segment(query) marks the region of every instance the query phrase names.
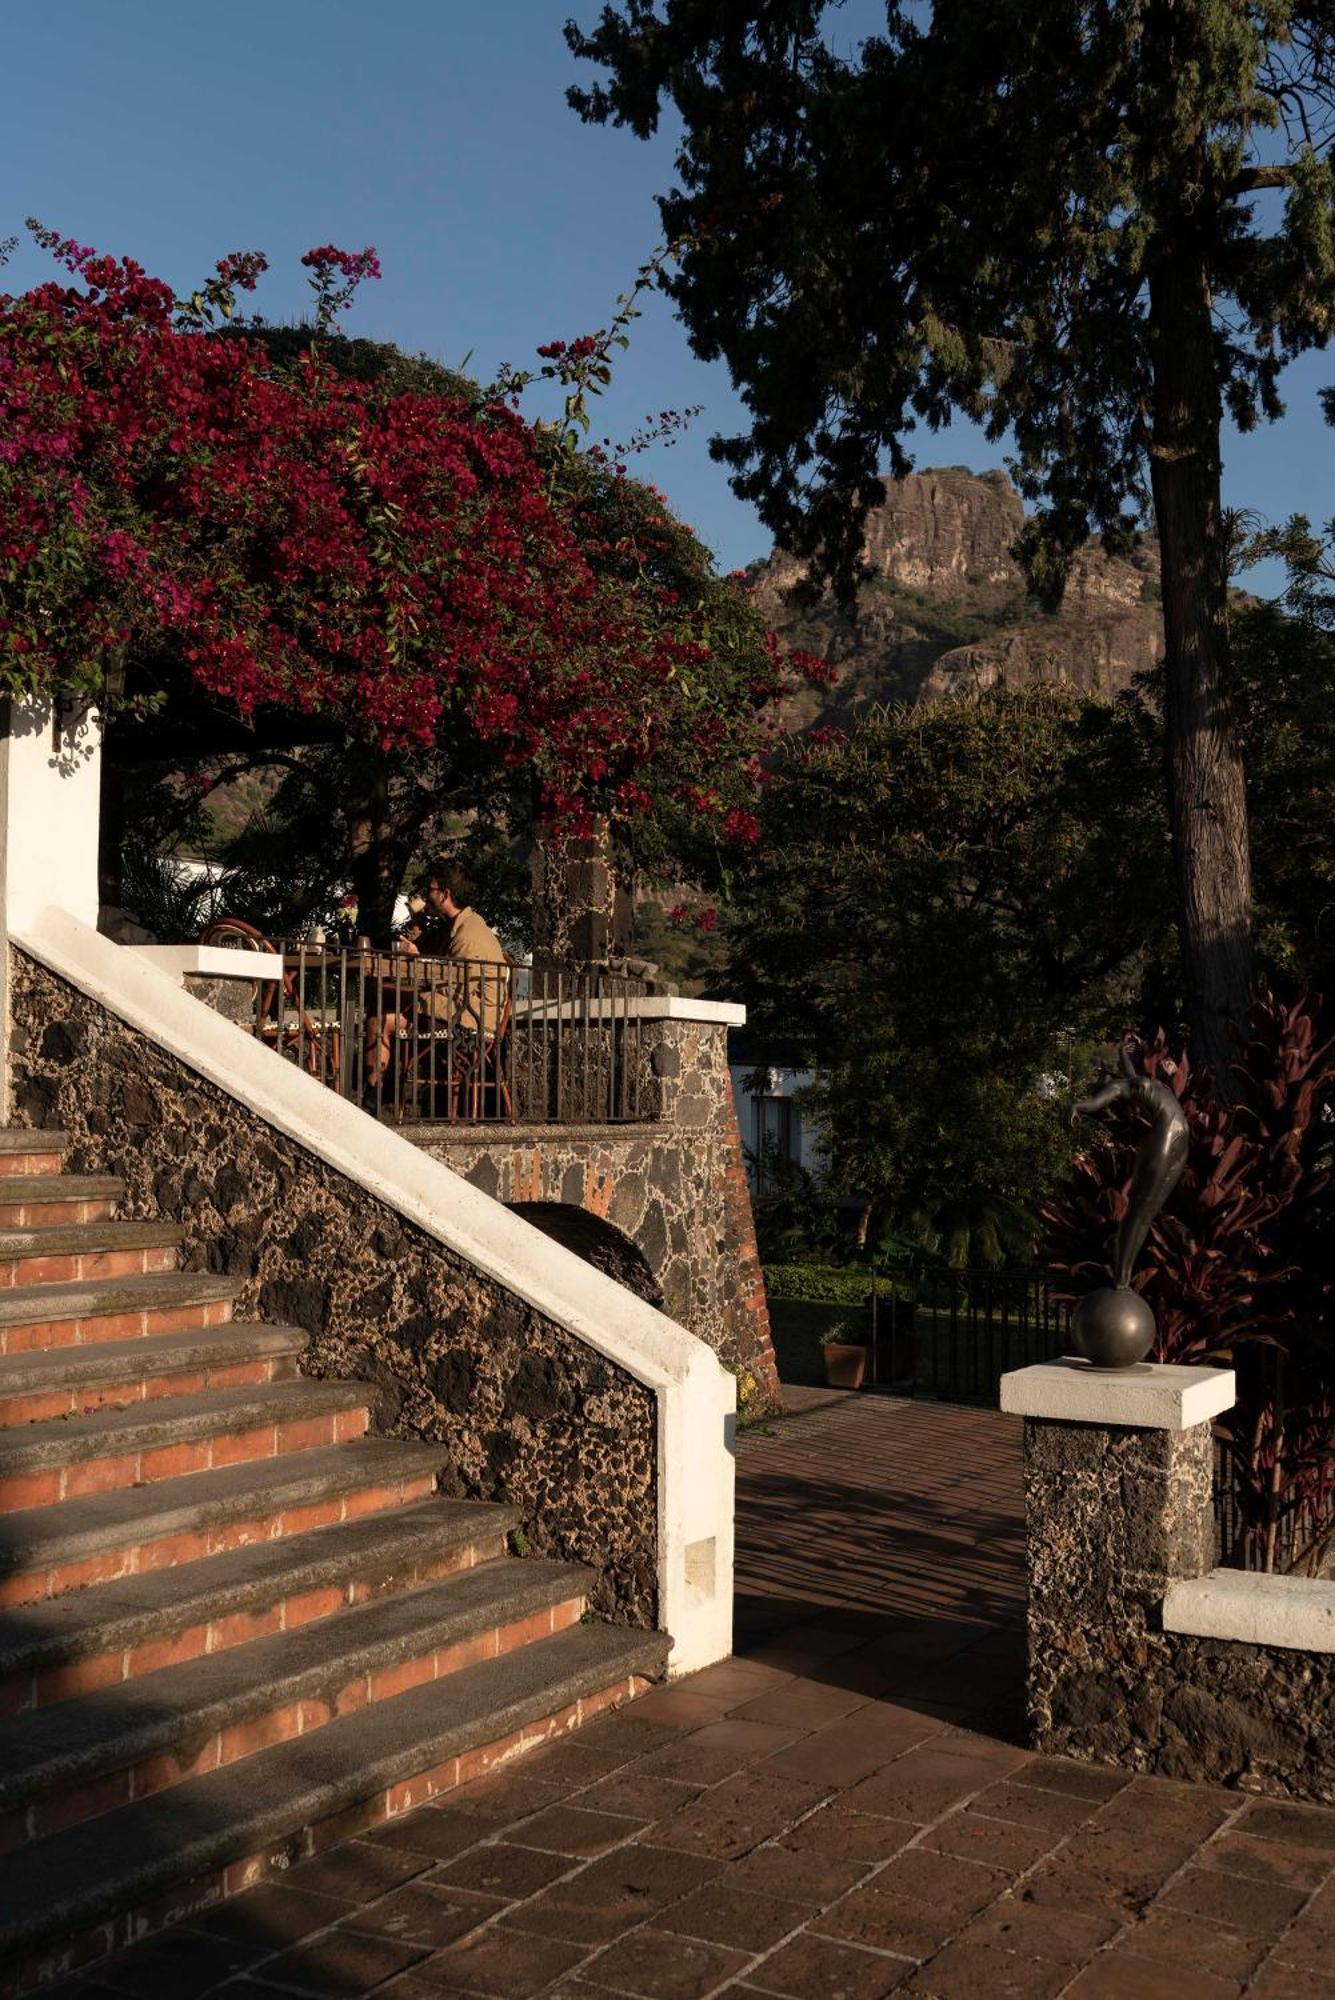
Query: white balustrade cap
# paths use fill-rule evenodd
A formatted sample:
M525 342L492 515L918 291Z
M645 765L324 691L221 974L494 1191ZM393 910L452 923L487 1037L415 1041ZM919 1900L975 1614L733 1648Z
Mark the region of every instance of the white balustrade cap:
M1233 1370L1150 1363L1133 1370L1099 1370L1080 1358L1069 1357L1004 1374L1001 1380L1001 1410L1026 1417L1110 1427L1144 1428L1181 1432L1208 1421L1231 1407L1237 1396Z
M216 978L233 978L257 981L282 980L284 964L281 954L246 949L190 944L186 945L137 945L125 948L166 974L179 980L189 975Z

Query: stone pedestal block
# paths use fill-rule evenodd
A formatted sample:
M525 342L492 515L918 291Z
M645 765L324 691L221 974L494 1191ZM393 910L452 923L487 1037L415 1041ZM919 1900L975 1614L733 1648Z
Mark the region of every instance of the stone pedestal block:
M1234 1401L1231 1371L1156 1367L1113 1376L1070 1361L1008 1374L1002 1382L1002 1407L1025 1417L1025 1491L1028 1574L1029 1714L1035 1742L1049 1752L1151 1767L1160 1729L1163 1693L1161 1605L1172 1583L1206 1574L1213 1565L1211 1418Z

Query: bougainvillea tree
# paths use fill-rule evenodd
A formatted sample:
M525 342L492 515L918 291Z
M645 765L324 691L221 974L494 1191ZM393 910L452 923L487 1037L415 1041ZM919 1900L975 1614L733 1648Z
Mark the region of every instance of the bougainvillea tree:
M226 730L261 741L343 740L384 755L443 755L459 767L518 772L553 823L579 827L594 812L630 819L664 806L744 837L766 721L784 681L777 653L739 599L734 621L719 619L717 588L687 601L662 578L660 555L677 530L665 511L618 504L616 469L601 466L586 480L554 480L542 437L505 395L416 383L411 372L354 374L334 364L335 318L377 266L373 255L323 247L307 254L317 299L313 329L286 352L235 319L238 292L253 289L265 262L251 253L224 258L209 283L183 303L132 260L106 257L33 226L67 277L0 300L0 685L11 694L88 693L149 707L174 688Z

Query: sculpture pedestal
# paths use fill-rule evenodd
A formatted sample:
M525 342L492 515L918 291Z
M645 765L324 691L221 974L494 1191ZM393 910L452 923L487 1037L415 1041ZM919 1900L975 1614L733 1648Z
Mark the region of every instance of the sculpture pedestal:
M1164 1675L1155 1671L1155 1654L1166 1646L1159 1613L1172 1583L1204 1575L1214 1566L1211 1419L1231 1406L1236 1395L1233 1371L1153 1365L1125 1373L1093 1370L1086 1362L1065 1361L1009 1373L1001 1381L1001 1409L1023 1416L1028 1602L1028 1705L1033 1741L1051 1753L1153 1768L1161 1732Z

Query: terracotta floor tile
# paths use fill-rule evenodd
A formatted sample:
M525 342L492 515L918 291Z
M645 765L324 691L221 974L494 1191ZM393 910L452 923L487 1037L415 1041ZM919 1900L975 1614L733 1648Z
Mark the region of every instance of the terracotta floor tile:
M1252 1975L1270 1950L1272 1940L1252 1935L1217 1920L1187 1914L1162 1902L1147 1912L1122 1941L1123 1948L1138 1954L1189 1966L1242 1982Z
M944 1725L941 1719L876 1701L845 1718L801 1738L769 1758L766 1768L782 1775L849 1787L880 1769L896 1757L941 1733Z
M432 1956L416 1971L425 1984L435 1992L496 1996L496 2000L527 2000L589 1958L587 1946L508 1929L494 1928L480 1932Z
M962 1940L982 1944L1074 1968L1087 1962L1101 1946L1109 1942L1121 1927L1120 1917L1109 1913L1064 1908L1028 1902L1021 1897L1006 1896L982 1911L961 1934Z
M454 1887L513 1902L539 1893L578 1864L567 1854L542 1852L538 1848L501 1842L484 1844L433 1871L432 1882L443 1887Z
M997 1773L993 1762L945 1749L938 1740L910 1751L843 1795L843 1802L851 1808L925 1825L994 1783Z
M999 1870L913 1846L899 1853L876 1874L871 1885L880 1893L893 1894L917 1901L960 1922L1000 1896L1008 1886L1008 1877Z
M763 1842L822 1801L822 1792L817 1786L748 1773L716 1786L655 1827L654 1839L663 1846L721 1858L738 1857Z
M658 1821L700 1796L702 1785L654 1775L632 1765L580 1793L577 1800L582 1808L624 1816L642 1823Z
M1031 1759L1024 1768L1022 1783L1058 1792L1065 1792L1080 1798L1106 1800L1121 1790L1130 1782L1131 1774L1121 1769L1061 1758L1039 1756Z
M1307 1900L1306 1892L1279 1884L1227 1875L1193 1866L1171 1883L1162 1896L1159 1907L1175 1909L1209 1921L1221 1922L1257 1937L1276 1937L1292 1921Z
M1237 2000L1243 1989L1237 1982L1120 1950L1102 1954L1065 1989L1064 2000Z
M626 1818L574 1805L559 1805L548 1808L515 1830L515 1844L568 1856L593 1857L633 1836L638 1822L628 1822Z
M811 1928L820 1934L920 1961L932 1956L960 1927L957 1919L907 1896L881 1892L873 1886L852 1890L847 1896L812 1920Z
M735 1771L769 1758L804 1740L798 1730L744 1719L739 1712L721 1718L693 1732L681 1741L680 1747L683 1752L695 1749L722 1752L734 1760L732 1767Z
M705 2000L745 1967L751 1954L692 1938L682 1937L651 1929L641 1929L613 1944L581 1970L592 1983L614 1993L633 1993L648 2000Z
M1099 1811L1099 1801L1074 1796L1068 1793L1042 1789L1009 1779L983 1789L972 1801L972 1810L987 1817L1023 1827L1045 1830L1054 1843L1088 1821Z
M659 1928L671 1933L735 1947L753 1953L769 1948L791 1932L798 1930L813 1913L816 1899L805 1902L788 1901L769 1893L758 1894L739 1889L727 1881L703 1887L664 1911L657 1920Z
M920 1836L920 1846L1016 1873L1026 1870L1056 1847L1065 1836L1050 1827L1021 1825L988 1817L980 1810L972 1807L952 1813Z
M1248 1990L1248 2000L1335 2000L1335 1971L1329 1973L1284 1962L1279 1951L1263 1967Z
M434 1950L460 1939L506 1906L501 1899L435 1886L430 1879L413 1883L344 1917L340 1927L389 1937L401 1942Z
M264 1945L253 1933L243 1940L235 1935L225 1938L177 1929L120 1954L106 1966L93 1968L93 1979L128 2000L189 2000L215 1990L224 1980L247 1970L276 1947Z
M717 1719L728 1707L727 1697L695 1689L693 1685L676 1684L652 1689L636 1702L634 1719L638 1722L666 1726L675 1730L694 1731Z
M284 1886L336 1897L359 1903L377 1898L432 1867L430 1857L408 1850L390 1848L357 1839L290 1868L284 1877Z
M914 1970L913 1963L808 1932L779 1948L748 1974L744 1990L784 1996L786 2000L884 2000Z
M902 1991L920 2000L1050 2000L1063 1989L1070 1976L1070 1968L1013 1954L995 1946L958 1941L946 1946L905 1982Z
M736 1887L758 1894L771 1895L795 1902L832 1902L866 1877L870 1863L860 1858L842 1859L810 1849L796 1852L779 1844L765 1844L731 1865L727 1879Z
M718 1875L717 1863L692 1854L634 1843L592 1862L575 1875L512 1909L504 1919L506 1926L591 1944L611 1941Z
M731 1710L734 1719L802 1730L817 1730L864 1706L868 1698L864 1692L812 1679L795 1679Z
M810 1853L823 1860L861 1860L869 1862L886 1860L910 1841L918 1830L911 1824L850 1810L837 1800L820 1808L775 1837L778 1845L795 1853Z
M1238 1821L1236 1830L1254 1837L1279 1840L1294 1846L1312 1847L1335 1855L1335 1809L1286 1803L1258 1802L1247 1805Z
M1335 1850L1293 1845L1280 1841L1254 1837L1245 1832L1230 1830L1216 1837L1200 1850L1196 1858L1199 1866L1310 1891L1319 1887L1335 1870Z
M210 1911L203 1911L189 1920L190 1926L220 1940L251 1942L271 1953L316 1931L327 1928L358 1905L355 1897L297 1889L287 1878L259 1885Z
M364 1836L367 1844L424 1855L436 1863L451 1859L485 1839L489 1831L488 1825L473 1814L453 1813L429 1806L398 1817Z
M425 1955L421 1948L387 1938L335 1929L305 1941L268 1960L252 1975L259 1985L316 1997L320 2000L356 2000L383 1981L420 1963Z

